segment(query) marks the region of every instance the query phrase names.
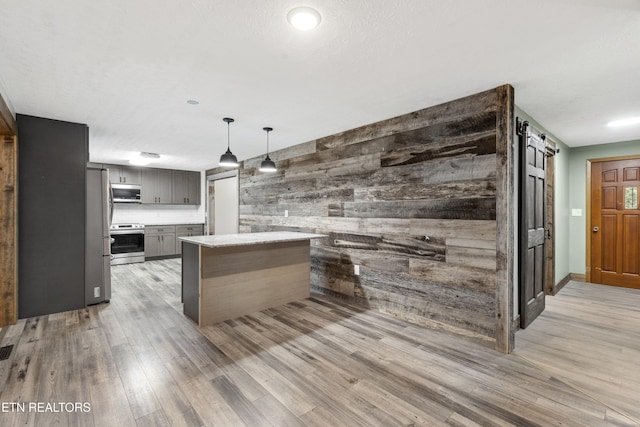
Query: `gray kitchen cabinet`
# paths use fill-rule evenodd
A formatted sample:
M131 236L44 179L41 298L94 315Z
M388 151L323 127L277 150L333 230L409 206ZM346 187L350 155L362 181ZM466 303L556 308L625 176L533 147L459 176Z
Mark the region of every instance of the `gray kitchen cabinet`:
M150 235L145 233L145 258L148 258L160 256L161 251L159 235Z
M204 234L204 225L177 225L176 228L176 246L175 250L176 254L182 254L182 242L179 237L200 236Z
M172 180L173 182L172 170L161 169L145 168L142 172L142 177L141 181L142 185L141 194L141 200L143 204L168 204L172 203Z
M173 173L172 200L174 204L181 204L200 205L200 172L180 171L175 170Z
M147 226L145 229L145 258L149 258L165 256L171 256L176 254L176 226Z
M109 175L111 184L122 184L141 185L141 169L139 168L121 165L105 165L105 167L109 169Z

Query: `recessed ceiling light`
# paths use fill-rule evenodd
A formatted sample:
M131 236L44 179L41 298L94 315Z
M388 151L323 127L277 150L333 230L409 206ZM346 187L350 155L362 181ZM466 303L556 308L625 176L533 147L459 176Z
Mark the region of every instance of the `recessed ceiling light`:
M319 12L309 7L298 7L293 9L288 13L287 18L289 23L296 28L303 31L307 31L313 29L318 26L321 20L321 17Z
M631 117L629 118L612 121L607 124L608 127L617 127L628 126L636 124L640 124L640 117Z
M199 101L191 99L190 99L186 101L188 103L186 104L194 105L198 105L199 103Z

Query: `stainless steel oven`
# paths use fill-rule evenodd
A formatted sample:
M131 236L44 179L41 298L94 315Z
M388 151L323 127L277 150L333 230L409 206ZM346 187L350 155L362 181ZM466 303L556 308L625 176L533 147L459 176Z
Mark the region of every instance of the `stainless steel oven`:
M144 225L140 224L114 224L110 226L111 249L111 265L130 264L128 263L144 262L145 258L144 247Z

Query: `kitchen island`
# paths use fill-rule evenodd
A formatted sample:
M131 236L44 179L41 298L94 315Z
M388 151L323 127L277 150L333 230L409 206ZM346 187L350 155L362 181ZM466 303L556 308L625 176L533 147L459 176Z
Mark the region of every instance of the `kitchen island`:
M182 245L182 297L184 305L184 314L196 322L201 327L309 297L310 293L310 240L327 236L316 234L289 232L265 232L237 234L181 237Z

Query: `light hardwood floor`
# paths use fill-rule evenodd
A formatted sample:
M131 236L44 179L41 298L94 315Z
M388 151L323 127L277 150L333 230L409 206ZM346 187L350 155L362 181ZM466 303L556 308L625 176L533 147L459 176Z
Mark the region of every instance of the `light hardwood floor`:
M516 335L516 355L528 361L554 377L581 391L640 424L640 290L576 282L569 282L556 297L547 297L545 312L527 328Z
M16 344L10 360L0 362L0 402L91 402L91 413L0 413L0 425L162 426L167 425L277 426L508 425L530 426L567 425L571 426L638 425L634 413L605 399L618 397L607 387L601 396L592 394L583 384L550 371L541 361L556 356L562 347L560 333L551 333L557 344L544 335L537 344L533 328L518 333L519 351L514 355L502 355L485 346L454 335L413 325L382 314L318 296L201 329L181 314L179 260L167 260L115 267L112 302L70 312L24 320L0 332L1 345ZM600 349L592 355L611 367L627 357L631 366L638 350L637 332L630 326L617 328L621 335L610 350ZM549 302L549 308L537 322L561 329L565 327L555 303L578 291L573 283ZM638 401L637 387L628 385L635 372L616 377L629 402ZM599 297L596 310L582 310L585 318L607 312L605 297ZM638 310L640 294L628 294L624 306L630 311ZM612 333L612 326L603 331L587 322L568 326L599 332L599 336ZM569 298L568 306L591 304L577 296ZM584 382L591 382L590 371L585 371ZM609 315L611 326L619 322Z

